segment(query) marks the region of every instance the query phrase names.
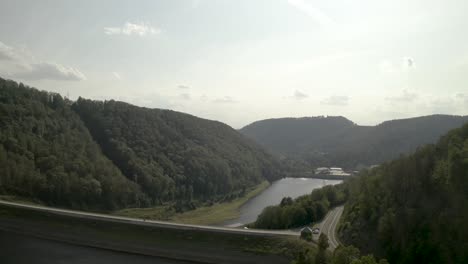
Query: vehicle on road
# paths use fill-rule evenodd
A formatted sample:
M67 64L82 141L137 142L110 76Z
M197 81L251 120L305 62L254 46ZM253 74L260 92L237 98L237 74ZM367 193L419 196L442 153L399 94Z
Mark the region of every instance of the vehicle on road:
M317 227L315 228L313 228L312 233L315 234L319 234L320 233L320 229Z

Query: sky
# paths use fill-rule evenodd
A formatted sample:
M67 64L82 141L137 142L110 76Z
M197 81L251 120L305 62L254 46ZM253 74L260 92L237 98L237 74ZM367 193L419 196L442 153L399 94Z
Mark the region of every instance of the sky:
M170 109L223 122L235 128L240 128L254 121L269 118L329 115L342 115L360 125L374 125L386 120L433 114L468 115L468 0L212 0L90 1L48 1L0 0L0 77L11 79L40 89L59 93L72 99L82 97L100 100L116 99L144 107Z

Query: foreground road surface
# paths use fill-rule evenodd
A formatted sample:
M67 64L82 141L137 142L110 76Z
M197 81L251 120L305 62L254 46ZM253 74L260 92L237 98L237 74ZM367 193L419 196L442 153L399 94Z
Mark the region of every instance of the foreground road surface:
M335 208L327 214L325 218L319 225L320 231L328 236L329 240L329 249L333 251L335 249L340 245L340 243L336 235L337 231L336 229L340 218L342 214L343 210L343 206L340 206Z
M122 252L97 248L77 245L32 237L6 232L0 230L0 258L2 264L65 264L125 264L129 263L134 264L193 264L193 262L188 262L180 260L175 260L135 254L131 254Z
M145 226L153 226L162 228L166 228L192 230L199 230L212 232L229 233L239 233L252 235L290 236L299 236L299 232L289 231L280 231L244 229L240 229L224 227L207 226L184 224L174 223L162 221L145 220L141 219L118 216L94 213L72 210L62 209L43 206L33 205L3 201L0 200L0 204L10 206L22 208L26 208L39 211L81 218L103 220L121 223L126 223Z

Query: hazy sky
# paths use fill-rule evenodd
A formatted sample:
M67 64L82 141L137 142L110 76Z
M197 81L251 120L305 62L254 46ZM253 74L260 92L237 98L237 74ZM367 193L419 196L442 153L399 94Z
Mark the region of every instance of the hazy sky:
M75 99L79 96L96 99L116 99L147 107L173 109L206 118L219 120L237 128L259 119L290 116L342 115L359 124L375 124L385 120L437 113L468 115L468 1L464 0L315 0L238 0L94 1L0 1L0 76L16 80L37 88L61 93Z

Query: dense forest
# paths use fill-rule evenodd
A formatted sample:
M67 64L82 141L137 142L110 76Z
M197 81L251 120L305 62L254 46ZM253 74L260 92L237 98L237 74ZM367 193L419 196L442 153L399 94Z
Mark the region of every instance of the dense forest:
M361 254L360 250L355 247L351 246L339 246L332 252L327 250L329 246L328 237L322 233L319 237L316 250L307 249L301 252L299 251L292 264L386 264L390 263L385 259L378 260L371 254L365 255Z
M194 207L194 202L203 203L228 199L241 195L246 189L267 179L271 181L281 177L280 163L260 147L227 125L168 110L150 109L133 106L122 102L110 101L105 102L82 99L73 102L55 93L40 91L9 80L0 79L0 166L2 170L0 177L0 194L25 197L52 205L74 208L98 210L111 210L128 207L141 207L170 202L181 204L178 209L189 209Z
M104 102L87 100L80 98L71 107L78 113L103 151L127 177L141 186L143 191L150 200L146 203L153 204L171 200L206 200L241 192L247 188L266 179L273 180L280 178L280 167L278 162L254 143L223 123L206 120L189 115L168 110L150 109L138 107L121 102L111 101Z
M331 255L320 256L319 252L301 255L296 263L377 263L373 255L361 256L360 252L373 254L380 258L388 259L390 263L468 263L468 195L468 123L460 128L451 131L440 139L437 144L422 146L414 153L383 164L371 170L364 170L360 174L338 185L330 186L315 190L311 194L292 199L285 196L279 205L267 207L252 225L253 227L271 229L281 229L299 227L321 220L330 208L345 203L345 210L339 226L340 238L348 247L341 246Z
M51 205L87 209L110 209L135 205L136 197L143 195L138 185L124 177L109 159L104 156L79 117L70 107L71 102L57 94L38 91L13 82L0 79L0 193L26 197L39 200Z
M407 119L388 121L376 126L360 126L343 117L315 117L270 119L255 122L241 129L241 132L282 157L285 164L289 164L293 172L299 173L312 167L331 166L337 166L349 169L358 169L377 164L397 158L402 154L412 153L419 145L434 143L444 134L450 130L461 126L468 121L468 116L434 115Z
M328 186L314 190L309 194L301 196L293 200L291 197L284 197L278 205L266 207L251 226L256 228L267 229L286 229L304 226L322 220L329 210L330 209L345 202L347 198L347 190L343 184L338 184L340 185Z
M364 172L358 177L348 182L349 197L343 216L340 232L343 241L357 246L365 252L372 252L385 257L392 263L468 263L468 176L468 124L450 132L439 140L437 144L419 148L414 154L384 164L372 170Z

